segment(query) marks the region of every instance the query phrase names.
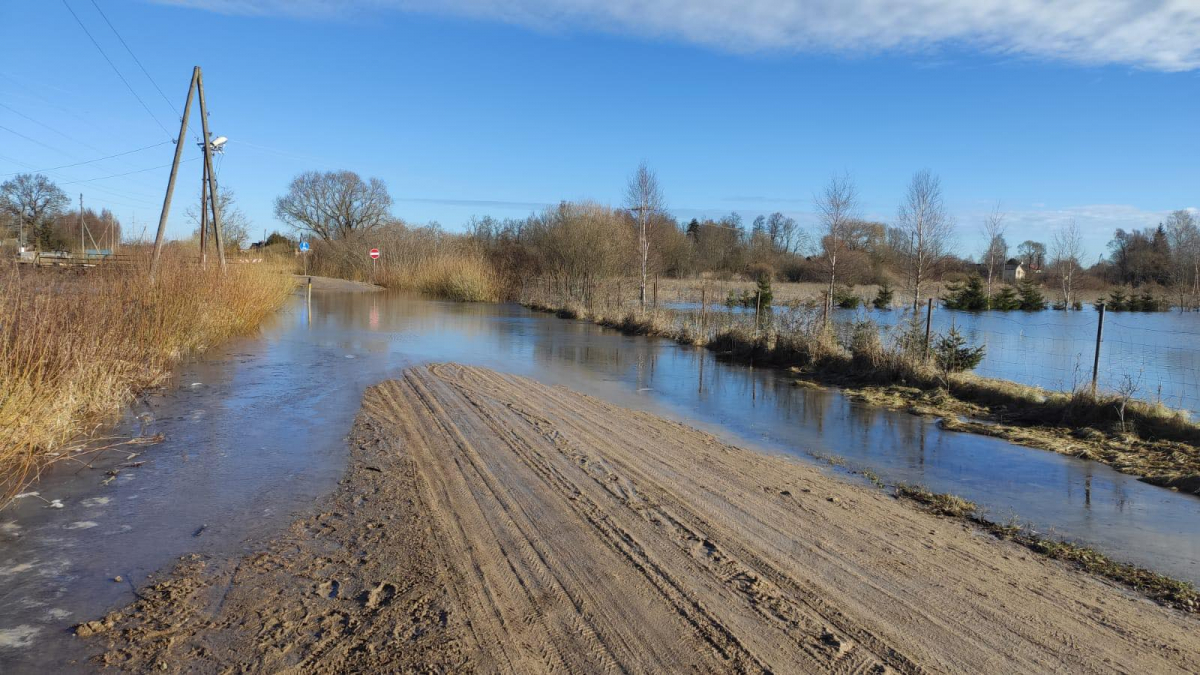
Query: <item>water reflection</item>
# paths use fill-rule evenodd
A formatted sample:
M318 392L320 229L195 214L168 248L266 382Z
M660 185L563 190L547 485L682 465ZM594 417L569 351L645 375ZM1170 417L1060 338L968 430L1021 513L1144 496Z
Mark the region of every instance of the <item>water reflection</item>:
M36 488L46 497L63 499L68 508L54 511L24 499L3 514L0 539L5 567L32 563L34 571L8 574L0 610L0 631L27 624L39 630L35 643L62 655L78 647L65 636L68 625L133 599L131 587L110 581L116 574L138 580L189 551L242 550L248 539L280 527L334 486L345 456L345 440L364 388L423 361L458 361L482 365L565 386L624 405L675 417L743 444L806 458L831 455L858 469L870 469L889 482L919 483L977 501L999 520L1014 515L1043 529L1096 545L1116 557L1200 582L1200 499L1147 485L1095 463L1010 445L998 439L947 432L924 418L857 404L836 393L793 386L786 372L721 363L709 352L663 340L626 336L583 322L562 320L509 305L468 305L427 301L396 294L317 294L301 294L255 338L237 341L179 369L175 387L145 404L154 417L144 432L166 434L166 442L138 457L140 469L122 469L113 483L101 486L104 469L124 462L123 456L98 461L96 472L61 466ZM28 651L0 650L0 671L38 670ZM83 507L85 498L108 498L107 507ZM83 519L97 525L87 529L64 529ZM131 414L123 431L136 434L138 423Z

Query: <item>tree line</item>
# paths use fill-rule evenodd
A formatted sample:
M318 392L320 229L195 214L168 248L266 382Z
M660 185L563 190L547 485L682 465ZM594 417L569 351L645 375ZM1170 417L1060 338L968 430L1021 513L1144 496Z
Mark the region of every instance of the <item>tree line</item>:
M112 249L121 242L121 223L119 218L108 209L97 210L84 207L81 218L80 209L69 210L72 202L68 195L45 175L25 173L0 184L0 233L16 241L18 245L45 251L79 251L81 246L85 249Z
M1050 243L1026 240L1010 251L1005 215L997 206L980 224L985 248L976 255L960 255L954 248L955 221L946 208L940 178L930 170L919 170L911 177L891 223L864 219L857 187L849 174L836 175L812 197L816 223L806 228L782 212L759 216L747 225L737 212L715 218L693 218L684 223L671 216L656 173L643 163L629 176L622 205L611 206L589 201L563 202L522 218L476 217L468 222L464 237L486 255L500 275L514 288L535 277L551 277L573 293L586 294L598 279L633 276L639 279L639 297L644 298L647 277L657 274L678 277L704 275L728 278L736 276L822 283L826 307L833 307L842 287L858 284L897 284L915 304L931 294L931 283L980 276L983 307L989 309L1015 304L1036 305L1029 288L1019 289L1003 271L1019 262L1030 284L1053 287L1058 307L1077 308L1080 285L1156 286L1177 292L1179 307L1195 307L1200 296L1200 238L1194 213L1178 210L1157 228L1115 232L1107 258L1085 267L1082 231L1073 220L1053 230ZM392 200L383 182L347 171L301 173L276 202L276 216L297 230L325 241L337 241L379 228L406 228L391 212Z

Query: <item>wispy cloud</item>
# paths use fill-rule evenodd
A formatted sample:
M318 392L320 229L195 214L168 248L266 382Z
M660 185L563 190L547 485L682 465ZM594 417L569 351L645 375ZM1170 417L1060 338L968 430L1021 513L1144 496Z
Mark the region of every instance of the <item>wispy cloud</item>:
M1006 58L1035 57L1092 65L1119 64L1164 71L1189 71L1200 67L1200 2L1193 0L805 0L484 0L150 0L155 2L237 14L310 16L325 18L391 10L446 15L503 22L541 30L595 30L688 42L737 52L784 51L863 54L886 52L933 52L945 47L974 49Z

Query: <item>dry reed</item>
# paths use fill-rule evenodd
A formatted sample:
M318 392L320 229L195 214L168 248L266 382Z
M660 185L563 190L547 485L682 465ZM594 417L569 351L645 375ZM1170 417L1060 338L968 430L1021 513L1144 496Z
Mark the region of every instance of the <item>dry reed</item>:
M414 228L395 225L357 234L340 240L315 242L310 257L310 274L374 283L391 289L418 292L432 297L465 302L488 302L500 300L505 294L501 279L487 259L467 241L447 234L436 228ZM366 253L373 247L381 250L381 257L373 263Z
M94 268L87 271L41 270L10 264L0 268L0 505L33 480L50 461L68 454L68 446L118 416L138 392L166 381L175 362L257 327L265 316L280 306L295 284L282 266L265 264L232 264L224 275L214 265L205 269L168 254L156 281L150 284L143 260L127 267Z

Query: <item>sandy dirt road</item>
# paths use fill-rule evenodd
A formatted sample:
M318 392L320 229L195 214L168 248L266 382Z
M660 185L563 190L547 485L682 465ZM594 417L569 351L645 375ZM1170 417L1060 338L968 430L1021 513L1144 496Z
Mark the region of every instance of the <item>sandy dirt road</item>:
M786 458L734 448L687 426L516 377L451 364L419 368L368 390L353 435L352 464L337 493L284 534L243 559L190 559L142 590L142 600L83 628L107 665L138 670L312 672L618 672L1200 672L1200 622L956 523L914 510L877 490L851 485Z

